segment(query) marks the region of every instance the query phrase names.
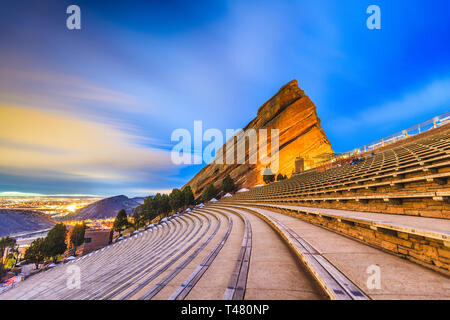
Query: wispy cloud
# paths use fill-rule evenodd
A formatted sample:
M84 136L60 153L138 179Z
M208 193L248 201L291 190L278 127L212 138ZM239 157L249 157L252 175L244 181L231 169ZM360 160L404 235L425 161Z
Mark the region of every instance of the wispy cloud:
M147 139L130 134L120 128L102 123L79 119L76 115L37 110L29 107L3 104L0 107L0 173L31 176L44 178L48 177L71 178L78 177L84 179L117 182L124 181L141 180L148 175L173 170L174 166L170 160L170 151L145 146L139 143Z
M71 110L78 109L96 109L100 111L117 111L129 113L148 113L151 111L149 107L134 95L115 89L108 88L97 84L91 80L87 80L76 76L41 70L19 70L3 69L0 78L0 99L4 102L10 102L26 104L41 108L50 108ZM22 94L26 91L26 95Z

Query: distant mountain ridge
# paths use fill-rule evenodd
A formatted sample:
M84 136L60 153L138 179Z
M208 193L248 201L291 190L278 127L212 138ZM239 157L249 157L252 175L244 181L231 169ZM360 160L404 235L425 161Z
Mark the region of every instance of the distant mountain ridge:
M133 200L141 204L143 204L146 198L147 197L134 197L130 199Z
M57 223L49 217L44 214L40 212L28 210L4 209L0 209L0 237L2 237L13 234L25 232L30 232L50 228L54 226Z
M78 220L99 219L103 219L114 218L117 214L119 210L124 209L128 215L131 215L133 209L140 205L140 202L133 199L131 199L124 195L120 195L112 197L103 199L90 204L85 207L80 209L66 218Z

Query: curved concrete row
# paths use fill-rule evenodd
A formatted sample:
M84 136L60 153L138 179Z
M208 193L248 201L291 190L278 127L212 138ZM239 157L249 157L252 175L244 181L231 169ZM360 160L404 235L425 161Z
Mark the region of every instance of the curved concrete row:
M97 297L102 291L120 287L120 284L135 275L138 270L144 272L150 261L156 263L166 256L169 248L178 242L184 242L188 233L194 233L201 225L204 219L200 219L198 215L192 214L173 219L159 225L149 230L145 231L69 263L41 273L30 278L11 291L4 294L1 298L22 299L85 299ZM67 289L68 270L72 265L79 268L81 279L80 289Z
M244 226L245 230L239 255L236 261L235 267L231 275L229 283L227 288L223 297L224 300L241 300L244 298L247 281L252 245L252 230L251 225L247 217L236 212L230 211L235 214L238 214L240 218L244 221Z
M218 222L214 230L202 244L198 247L182 262L174 269L169 272L163 279L156 284L139 298L141 300L147 300L151 299L157 295L166 285L190 263L195 259L198 255L208 244L217 233L220 228L221 224L221 220L217 218L214 214L213 217L217 219ZM146 283L150 283L154 279L161 274L173 263L179 259L179 258L193 249L197 242L192 242L177 256L172 259L166 266L162 268L151 278L147 279ZM205 231L204 235L207 233Z
M57 286L62 284L60 280L65 276L70 265L76 265L81 269L86 266L92 268L102 266L102 260L108 260L108 257L114 257L112 256L120 257L124 253L128 239L108 247L104 251L94 252L75 261L38 274L32 277L18 286L18 288L6 296L14 298L32 298L39 293L40 298L45 298L45 291L50 291L59 292ZM156 232L150 234L161 233L160 228L156 228ZM85 272L80 275L88 276L87 272ZM95 273L95 269L91 271ZM26 290L29 288L34 290ZM28 296L24 294L28 292ZM111 258L112 262L115 260ZM17 292L19 294L12 294Z
M180 258L190 250L192 243L196 243L204 236L205 236L212 226L212 221L210 217L201 214L193 213L192 215L198 216L201 222L198 228L190 231L188 236L179 241L176 246L170 245L162 250L161 259L156 263L139 271L139 274L135 274L133 281L122 282L121 287L116 289L104 297L104 299L117 299L121 300L128 299L137 299L141 297L148 288L149 284L150 284L161 275Z
M330 267L330 273L339 278L348 281L359 289L358 295L362 293L372 299L450 299L450 280L448 276L431 270L420 265L365 244L348 237L323 228L294 217L263 208L237 204L219 204L217 206L246 210L249 210L257 215L266 217L266 221L271 220L278 223L278 227L284 226L286 231L293 232L294 237L285 237L285 240L295 252L298 245L295 240L299 240L303 246L311 249L300 253L307 257L315 256ZM311 273L320 275L321 266L316 266L314 271L310 269ZM334 290L331 284L328 289L324 288L331 298L335 298L329 292ZM327 279L318 279L319 283L324 282L326 286ZM327 278L326 272L322 278Z
M246 274L245 288L238 279L237 287L242 286L243 290L236 291L239 295L232 297L235 299L256 300L261 299L287 299L294 300L317 299L326 299L323 291L299 260L293 253L285 241L281 238L277 232L258 216L247 211L243 208L233 208L219 205L215 205L210 207L223 210L227 210L233 214L242 216L247 222L247 226L251 226L251 253L248 260L244 257L243 261L249 266L243 266ZM249 252L241 245L241 251ZM231 299L225 295L223 298ZM245 244L245 236L242 243ZM240 263L240 258L236 261ZM242 253L238 256L242 257Z
M225 244L231 232L233 225L232 219L229 215L223 214L228 220L228 227L225 233L218 244L212 249L208 255L202 262L194 271L183 283L169 298L169 300L184 300L191 290L198 282L208 269L221 250ZM208 239L208 243L211 239L211 235ZM204 246L208 245L205 241ZM193 261L193 258L189 259ZM220 212L220 210L219 213L224 214Z
M262 212L251 210L246 208L246 210L259 216L276 230L285 240L315 278L323 289L331 299L338 300L364 300L368 299L364 292L356 286L342 273L319 254L316 249L309 244L291 229L275 218L268 215Z
M433 299L450 297L450 281L445 276L333 232L293 217L273 211L269 208L253 207L248 204L218 202L168 220L97 251L31 277L16 287L0 295L0 299L103 299L107 300L142 299L249 299L375 299L382 298ZM371 265L381 270L381 288L371 287L368 281L370 275L366 272ZM79 270L80 280L79 289L71 282L77 274L73 271Z

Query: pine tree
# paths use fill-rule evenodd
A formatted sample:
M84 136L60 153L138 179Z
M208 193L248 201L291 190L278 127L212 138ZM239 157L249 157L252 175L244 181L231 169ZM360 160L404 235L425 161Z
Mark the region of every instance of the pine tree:
M44 260L45 256L44 242L44 238L39 238L35 240L34 240L26 250L24 256L25 260L26 260L31 263L34 263L37 270L39 268L39 264Z
M169 197L167 194L163 194L161 197L160 208L161 214L164 216L168 216L168 215L171 210L170 202L169 201Z
M270 168L265 168L263 175L263 181L267 184L271 183L271 182L275 181L275 173L274 175Z
M169 202L170 206L173 211L176 211L184 205L184 194L178 189L174 188L170 194L169 198Z
M189 185L185 187L183 191L184 199L184 205L187 206L193 205L195 202L195 200L194 195L190 186Z
M43 243L45 256L48 257L52 257L55 263L58 255L62 254L66 251L67 247L66 240L67 231L66 226L62 223L58 223L50 230L45 238Z
M227 175L224 179L222 183L222 188L225 193L227 193L231 192L235 190L235 186L234 181L230 176L231 175Z
M156 211L155 204L154 200L152 196L149 196L149 197L145 199L143 206L142 204L143 213L143 217L145 222L149 223L154 219L155 219L157 215Z
M213 185L214 184L211 184L206 187L207 188L203 191L202 196L202 200L205 202L209 201L217 195L217 191Z
M82 224L78 224L74 226L70 233L70 242L73 246L76 252L77 247L83 244L85 242L84 241L86 226L84 222Z
M133 210L133 221L134 229L137 230L142 227L145 226L146 222L145 220L144 212L142 209L142 207L138 207Z
M119 234L120 236L122 235L122 231L129 227L129 224L128 217L125 210L123 209L121 209L118 213L114 221L113 226L113 230L120 233Z

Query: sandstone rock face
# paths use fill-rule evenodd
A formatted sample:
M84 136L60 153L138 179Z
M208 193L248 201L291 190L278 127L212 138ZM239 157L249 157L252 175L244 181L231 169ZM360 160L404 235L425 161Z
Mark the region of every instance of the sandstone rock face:
M319 160L321 155L333 153L330 143L320 125L320 120L317 116L315 106L308 96L299 88L296 80L292 80L284 86L270 99L260 107L256 117L244 128L244 132L249 129L268 129L268 134L270 138L270 129L279 129L279 171L275 174L291 175L294 170L296 157L300 156L305 159L305 169L313 168ZM213 183L216 188L220 189L224 177L229 174L240 188L250 188L256 185L264 183L261 171L268 165L259 162L255 164L219 164L213 163L206 166L188 183L197 198L208 184ZM249 144L246 155L251 154L258 146Z

